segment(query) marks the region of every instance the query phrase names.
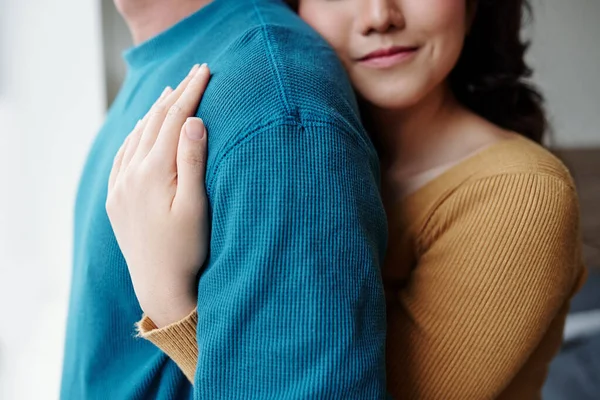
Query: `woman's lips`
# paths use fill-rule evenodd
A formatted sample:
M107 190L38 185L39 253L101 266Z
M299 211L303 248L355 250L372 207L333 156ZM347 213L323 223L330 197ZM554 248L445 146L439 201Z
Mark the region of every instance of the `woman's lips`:
M371 53L359 59L358 62L362 65L374 68L389 68L410 58L417 52L418 48L416 47L394 47L386 49L381 49Z

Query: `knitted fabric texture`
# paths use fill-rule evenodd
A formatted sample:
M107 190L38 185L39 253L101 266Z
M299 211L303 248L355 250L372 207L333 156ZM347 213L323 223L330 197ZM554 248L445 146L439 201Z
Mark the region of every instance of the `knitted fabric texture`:
M379 194L379 173L376 152L360 122L352 88L334 51L280 0L217 0L155 37L125 52L128 69L126 79L90 151L78 189L75 212L74 262L61 391L61 399L281 399L380 399L385 397L385 296L380 273L388 235L385 214ZM193 387L175 363L154 345L136 336L134 327L141 314L123 256L118 246L105 211L107 184L114 156L129 132L167 85L176 86L194 63L208 63L213 75L197 114L206 122L209 138L206 182L212 220L210 255L199 279L197 325L198 366Z
M457 165L409 196L389 210L390 237L384 272L384 281L388 297L387 380L388 390L396 399L539 399L549 363L558 350L570 299L586 279L580 251L579 212L575 189L568 171L557 159L539 146L519 136L493 146ZM195 350L195 317L194 313L174 326L157 329L146 316L140 325L140 335L160 347L189 375L196 369Z

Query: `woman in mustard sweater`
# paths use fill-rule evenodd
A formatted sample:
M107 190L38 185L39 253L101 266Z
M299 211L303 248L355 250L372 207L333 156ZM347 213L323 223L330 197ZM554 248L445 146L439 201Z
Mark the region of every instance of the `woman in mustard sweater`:
M380 154L382 173L382 199L388 215L389 246L382 274L387 296L387 391L397 399L539 399L548 365L559 348L570 300L586 276L580 252L578 200L573 182L565 166L539 144L547 127L540 94L525 80L532 74L523 57L527 46L520 40L521 22L528 5L525 0L299 0L289 4L330 43L345 66L359 98L364 122ZM197 354L195 312L188 303L189 316L147 315L139 322L140 335L164 350L193 382ZM144 235L130 227L142 224L118 213L119 203L128 201L122 192L119 201L113 199L109 213L118 240L125 248L128 235ZM168 90L160 103L168 107L178 100L196 105L206 84L191 84L188 77L176 91ZM201 265L173 268L172 275L193 281ZM132 134L155 138L161 125L148 126L146 117ZM165 128L173 135L188 129L205 130L200 120L192 118L182 126ZM109 190L109 200L118 181L124 151L117 156ZM182 234L181 246L197 247L197 233ZM133 279L154 279L152 274L136 274ZM144 190L143 182L123 190ZM136 293L139 298L152 299L152 293ZM126 256L136 250L122 248Z

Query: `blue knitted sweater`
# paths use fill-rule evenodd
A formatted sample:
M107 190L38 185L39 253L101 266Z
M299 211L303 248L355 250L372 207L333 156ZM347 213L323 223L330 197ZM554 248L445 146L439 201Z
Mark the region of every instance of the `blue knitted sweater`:
M387 225L378 190L378 161L373 147L360 123L352 89L334 52L324 41L279 0L217 0L153 38L123 53L128 67L127 77L92 147L83 170L76 199L74 237L74 259L61 392L61 398L77 400L108 399L381 399L385 393L385 301L380 271L386 243ZM212 220L210 254L198 280L198 364L193 387L168 357L147 341L135 337L134 324L142 314L134 293L126 264L114 236L105 209L107 182L114 155L131 129L167 85L176 86L194 63L206 62L214 73L197 114L204 119L210 136L206 181Z

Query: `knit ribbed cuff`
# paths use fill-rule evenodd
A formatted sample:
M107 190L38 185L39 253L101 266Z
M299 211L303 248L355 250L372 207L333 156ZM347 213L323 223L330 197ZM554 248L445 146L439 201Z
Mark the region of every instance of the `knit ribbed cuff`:
M154 344L164 352L178 365L190 382L194 383L194 378L198 357L198 347L196 339L197 319L197 309L194 309L187 317L175 323L159 329L150 318L145 315L136 325L138 336L147 340Z

